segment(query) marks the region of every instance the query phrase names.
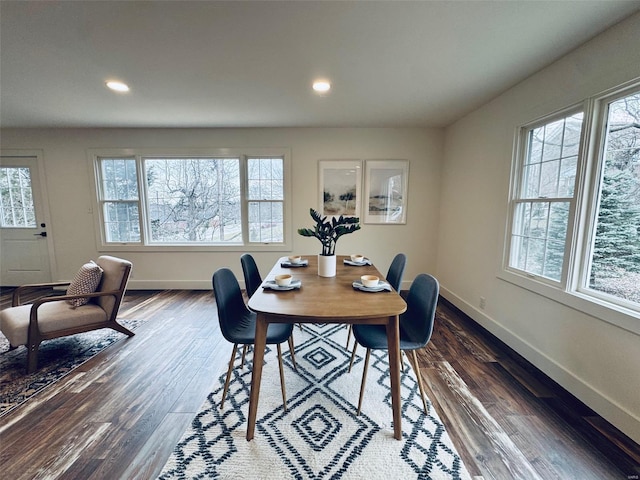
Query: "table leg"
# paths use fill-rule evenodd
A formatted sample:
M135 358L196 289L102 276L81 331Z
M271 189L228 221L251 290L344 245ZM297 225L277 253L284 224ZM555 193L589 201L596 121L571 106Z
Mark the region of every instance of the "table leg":
M401 412L401 396L400 392L401 388L400 373L400 356L399 333L399 316L394 316L389 318L386 328L388 343L388 350L390 370L390 376L392 403L394 430L394 437L397 441L402 439Z
M249 404L248 421L246 439L248 442L254 438L255 427L257 416L257 410L259 398L260 387L266 342L268 323L264 315L258 313L257 318L254 349L252 377Z

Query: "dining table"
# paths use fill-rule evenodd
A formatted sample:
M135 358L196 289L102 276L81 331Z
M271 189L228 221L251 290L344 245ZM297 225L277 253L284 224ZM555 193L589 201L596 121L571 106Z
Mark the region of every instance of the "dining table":
M250 442L254 437L268 324L273 323L317 323L372 324L385 325L387 335L394 436L399 441L402 437L401 417L400 374L399 315L406 310L406 302L395 290L374 292L358 290L354 286L354 281L359 281L362 275L375 275L384 281L384 277L370 261L366 260L363 265L350 265L350 256L336 256L336 276L324 277L318 275L318 255L302 255L303 266L291 266L288 262L288 257L282 257L275 264L263 282L273 282L276 275L288 273L293 276L296 287L288 290L275 290L268 288L258 288L248 301L249 308L257 314L254 350L254 359L250 392L246 439Z

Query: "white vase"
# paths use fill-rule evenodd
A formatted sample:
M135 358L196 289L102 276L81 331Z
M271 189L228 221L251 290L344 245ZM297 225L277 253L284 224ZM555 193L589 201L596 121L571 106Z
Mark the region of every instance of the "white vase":
M324 277L334 277L336 274L336 255L325 256L323 255L318 255L318 275Z

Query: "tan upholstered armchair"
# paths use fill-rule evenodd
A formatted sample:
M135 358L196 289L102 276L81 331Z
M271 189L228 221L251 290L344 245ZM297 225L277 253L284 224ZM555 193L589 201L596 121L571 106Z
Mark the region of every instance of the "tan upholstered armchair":
M27 348L27 374L37 370L37 358L39 345L42 341L103 328L111 328L132 337L133 332L118 323L116 319L120 305L126 289L132 266L131 262L111 256L100 256L96 262L102 271L97 288L91 293L68 294L61 296L50 296L37 299L30 304L22 305L20 297L28 291L70 285L71 282L61 282L24 285L16 288L13 295L12 306L0 312L0 329L9 341L12 349L24 344ZM78 306L71 303L89 302Z

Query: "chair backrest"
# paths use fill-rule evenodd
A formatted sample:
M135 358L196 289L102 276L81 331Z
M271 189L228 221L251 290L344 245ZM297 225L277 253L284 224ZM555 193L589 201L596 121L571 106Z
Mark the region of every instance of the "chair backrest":
M406 299L407 309L405 313L400 316L400 326L404 333L413 341L426 345L431 337L433 330L435 315L439 292L439 284L436 278L427 274L419 274L411 284L408 295Z
M251 297L255 291L259 288L262 283L262 279L255 261L251 254L246 253L241 256L241 262L244 278L247 295Z
M223 336L232 343L237 343L233 337L234 324L246 316L247 308L244 302L239 284L235 276L231 270L227 268L219 268L213 275L212 281L220 325Z
M115 320L123 297L125 293L132 266L130 261L110 256L100 256L96 262L103 270L101 281L96 291L102 292L109 291L116 291L115 296L108 295L97 298L97 303L106 311L108 319L111 321Z
M390 266L387 274L386 279L393 288L398 292L400 291L402 281L406 265L406 255L402 253L398 253L394 258Z

